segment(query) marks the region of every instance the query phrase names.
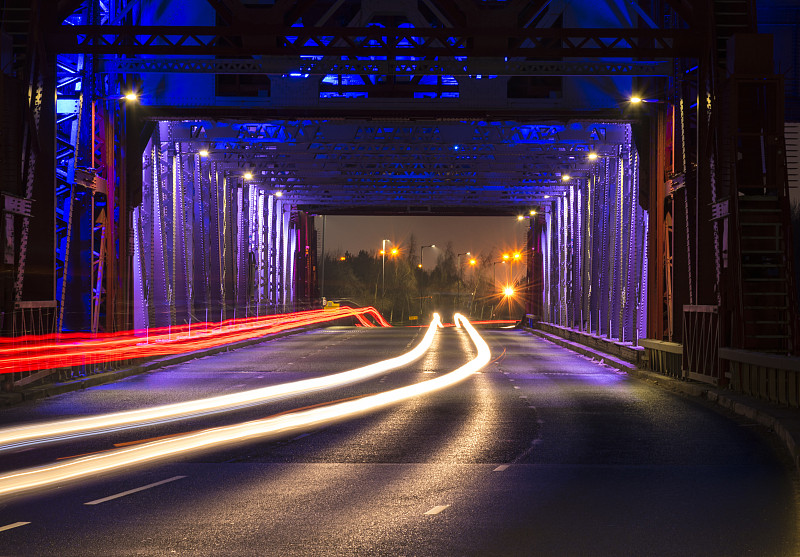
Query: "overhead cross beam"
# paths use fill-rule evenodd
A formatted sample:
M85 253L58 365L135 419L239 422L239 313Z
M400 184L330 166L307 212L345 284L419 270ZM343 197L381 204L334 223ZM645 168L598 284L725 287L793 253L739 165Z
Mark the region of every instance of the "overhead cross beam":
M549 75L554 76L595 76L618 75L643 76L668 76L672 67L665 61L542 61L502 60L497 58L472 59L463 61L451 60L340 60L331 59L311 60L305 58L284 56L279 57L240 59L199 59L195 58L181 59L167 57L149 58L119 58L99 60L95 71L99 73L155 73L238 74L284 75L295 74L303 76L336 75L356 75L439 76L443 75L460 76L492 75L501 76Z
M518 57L552 58L571 57L649 58L687 56L697 52L699 39L695 31L687 29L667 29L603 28L583 29L532 28L414 28L336 27L308 28L249 23L225 27L209 26L109 26L91 25L59 26L49 34L48 41L52 51L67 53L141 55L286 56L371 56Z

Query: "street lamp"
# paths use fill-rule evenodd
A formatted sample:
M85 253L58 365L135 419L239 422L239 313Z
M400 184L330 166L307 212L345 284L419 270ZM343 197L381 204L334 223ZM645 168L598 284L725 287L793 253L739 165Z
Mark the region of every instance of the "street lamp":
M382 296L385 297L385 252L386 254L385 246L386 242L391 243L391 240L383 239L382 242L382 248L381 252L382 258Z
M419 267L421 271L423 270L423 256L425 248L436 248L435 244L431 244L429 245L424 245L420 247L420 260ZM423 310L423 301L422 272L420 276L420 317L422 316Z
M471 255L470 251L463 253L457 253L457 291L456 306L459 307L460 297L460 289L462 278L461 280L462 271L461 273L460 257L463 255Z
M432 245L424 245L420 247L420 261L419 268L423 268L423 255L424 251L422 251L426 248L436 248L435 244L430 244Z

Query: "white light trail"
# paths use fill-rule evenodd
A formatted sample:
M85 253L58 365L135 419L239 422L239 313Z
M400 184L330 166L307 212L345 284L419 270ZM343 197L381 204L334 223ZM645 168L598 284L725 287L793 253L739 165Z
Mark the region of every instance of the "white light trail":
M154 407L87 417L31 424L0 429L0 451L7 449L130 427L136 427L163 421L209 414L268 402L359 382L408 364L421 357L431 346L437 329L442 327L440 316L436 313L421 342L410 351L396 357L351 370L325 376L208 398Z
M472 326L463 316L457 314L454 318L456 325L464 327L477 347L477 356L454 371L430 380L354 400L233 425L209 429L78 458L50 465L16 471L0 477L0 498L52 485L60 485L67 481L85 478L166 458L181 456L194 451L216 448L259 438L285 436L295 432L323 426L331 423L385 407L389 405L451 386L467 378L489 363L491 355L489 347Z

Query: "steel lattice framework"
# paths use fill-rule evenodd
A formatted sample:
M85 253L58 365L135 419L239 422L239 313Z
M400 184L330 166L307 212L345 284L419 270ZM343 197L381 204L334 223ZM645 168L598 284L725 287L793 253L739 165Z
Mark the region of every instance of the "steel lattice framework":
M387 2L378 0L188 0L61 0L49 9L43 1L10 0L25 15L13 24L0 19L12 42L12 73L20 82L20 170L13 187L3 187L3 330L9 331L25 307L58 308L58 328L69 322L94 330L177 323L220 311L220 317L271 311L314 300L314 214L365 213L537 214L530 221L528 248L529 313L537 318L623 342L683 343L685 376L697 376L696 361L711 361L717 382L719 345L787 353L797 348L784 173L781 104L759 102L779 90L762 41L746 34L756 32L754 1L671 0L635 1L548 0ZM43 257L27 247L34 236L41 245L54 245L55 257ZM119 102L121 93L137 91L139 104ZM32 217L56 225L31 228ZM765 58L748 66L749 50ZM631 105L633 93L649 102Z

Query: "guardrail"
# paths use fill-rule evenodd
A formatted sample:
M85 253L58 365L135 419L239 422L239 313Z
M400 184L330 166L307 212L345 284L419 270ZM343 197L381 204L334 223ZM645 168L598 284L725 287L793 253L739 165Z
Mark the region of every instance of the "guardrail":
M718 307L714 305L683 305L683 354L682 363L683 377L719 386L723 386L726 382L725 378L721 377L719 361L719 347L720 339Z
M720 359L725 360L728 365L730 380L730 388L744 394L779 404L794 407L800 407L800 358L795 357L775 355L745 350L728 348L719 348Z
M684 373L682 368L683 352L683 344L651 339L639 339L639 345L645 348L647 363L648 368L652 371L679 378L684 378Z

